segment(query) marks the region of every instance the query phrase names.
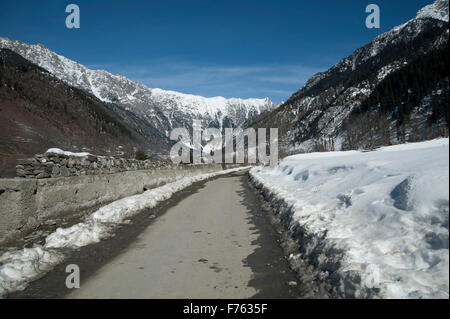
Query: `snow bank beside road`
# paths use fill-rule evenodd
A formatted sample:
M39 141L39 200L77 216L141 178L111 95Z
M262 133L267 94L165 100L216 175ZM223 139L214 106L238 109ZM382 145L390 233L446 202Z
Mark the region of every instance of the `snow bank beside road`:
M118 200L102 207L91 215L87 217L85 221L68 228L59 228L53 233L47 236L45 245L4 253L0 258L0 296L19 290L23 290L27 284L49 271L57 264L64 260L64 255L57 249L64 248L77 248L98 242L109 237L110 233L116 225L122 223L128 218L138 213L144 209L149 209L154 207L159 203L170 198L175 193L191 185L195 182L249 168L241 167L222 171L183 178L179 180L154 189L148 190L141 194L128 197Z
M336 297L431 298L449 298L449 144L448 139L440 139L426 142L385 147L373 152L341 152L302 154L285 158L276 169L257 167L250 171L254 183L263 190L265 196L280 215L291 236L297 240L299 249L291 258L299 258L315 266L320 275L332 286Z

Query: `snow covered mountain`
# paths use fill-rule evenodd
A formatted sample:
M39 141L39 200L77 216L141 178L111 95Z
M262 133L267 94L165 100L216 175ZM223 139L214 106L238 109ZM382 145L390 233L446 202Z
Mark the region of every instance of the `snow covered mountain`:
M419 11L413 19L377 37L348 57L343 59L327 71L316 74L299 90L278 108L259 117L253 125L257 127L273 127L276 123L279 128L280 143L284 151L291 152L331 149L369 147L400 142L413 136L420 141L430 135L434 136L443 126L448 128L448 88L448 25L449 17L448 0L438 0Z
M45 69L58 78L70 85L92 94L102 101L106 103L126 121L148 138L152 138L159 132L161 136L167 136L171 129L178 127L192 128L192 119L199 119L203 121L205 126L218 127L239 127L244 126L256 116L267 110L273 110L277 105L268 99L247 99L215 97L209 98L148 87L140 83L134 82L121 75L114 75L103 70L92 70L78 63L53 52L41 44L33 45L0 37L0 48L7 48L14 51L33 63Z
M132 157L138 149L145 149L157 153L163 153L166 139L148 139L131 127L104 103L90 94L68 85L45 70L27 60L18 54L8 49L0 49L0 177L16 177L16 159L32 157L36 154L41 154L48 148L56 147L77 152L91 151L99 155Z

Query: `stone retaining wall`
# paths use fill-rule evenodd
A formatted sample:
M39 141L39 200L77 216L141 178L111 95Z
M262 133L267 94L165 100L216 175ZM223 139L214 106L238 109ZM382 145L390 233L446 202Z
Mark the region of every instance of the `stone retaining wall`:
M144 191L181 178L206 173L210 173L222 170L221 165L182 165L169 168L163 167L131 171L92 175L90 174L68 177L46 178L26 178L0 179L0 245L16 238L23 236L48 220L62 214L78 211L100 204L104 204L128 196L140 193ZM59 167L64 167L61 162L66 158L59 157ZM54 159L48 159L55 163L53 167L57 167ZM65 165L68 165L70 159L66 159ZM88 159L91 163L95 162Z
M37 179L76 176L108 174L120 172L159 168L173 168L178 166L169 162L152 161L148 160L142 161L130 159L118 158L92 155L80 156L71 156L55 153L47 153L38 155L30 159L18 159L16 169L16 176L22 178L37 178Z

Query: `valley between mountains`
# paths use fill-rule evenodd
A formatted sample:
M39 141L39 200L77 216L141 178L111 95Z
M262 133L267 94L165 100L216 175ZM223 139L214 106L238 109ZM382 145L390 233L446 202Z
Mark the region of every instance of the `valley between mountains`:
M15 237L0 248L0 297L11 298L387 298L391 299L449 298L449 74L449 0L437 0L419 10L411 19L376 37L329 68L312 76L282 103L275 103L267 97L243 98L207 97L150 87L119 74L89 68L44 46L0 37L0 172L1 230ZM202 129L213 128L223 134L227 128L247 131L276 128L278 157L273 167L256 162L234 163L209 162L193 163L193 154L222 152L228 142L237 148L239 135L206 148L209 136L204 136L198 145L191 140L183 144L190 148L190 163L171 163L170 152L177 141L169 137L176 127L192 132L197 119ZM83 273L81 289L69 290L65 281L67 264L81 265Z

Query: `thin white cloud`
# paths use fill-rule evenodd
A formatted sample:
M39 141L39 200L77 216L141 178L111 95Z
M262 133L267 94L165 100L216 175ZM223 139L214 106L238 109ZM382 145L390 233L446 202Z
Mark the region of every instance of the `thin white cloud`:
M305 83L309 77L303 76L262 76L257 78L257 80L262 81L278 83L282 83L297 84Z
M104 70L112 68L113 66L112 64L94 63L95 64L90 64L86 65L88 68L96 70L100 69L104 69Z

